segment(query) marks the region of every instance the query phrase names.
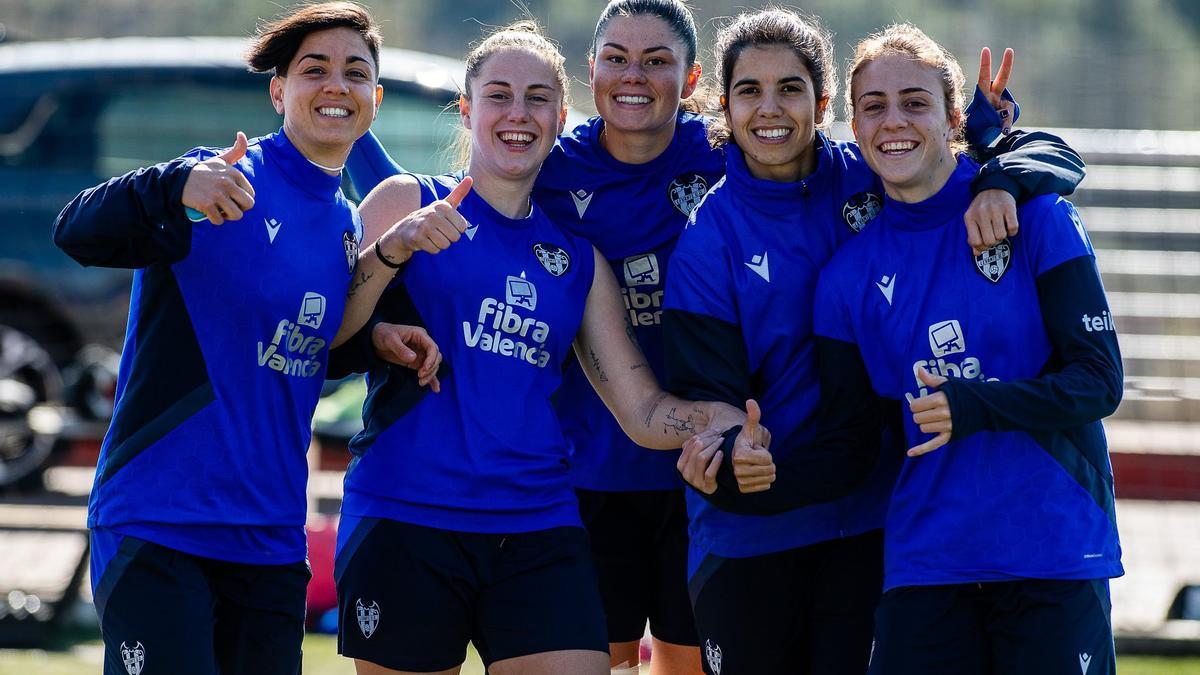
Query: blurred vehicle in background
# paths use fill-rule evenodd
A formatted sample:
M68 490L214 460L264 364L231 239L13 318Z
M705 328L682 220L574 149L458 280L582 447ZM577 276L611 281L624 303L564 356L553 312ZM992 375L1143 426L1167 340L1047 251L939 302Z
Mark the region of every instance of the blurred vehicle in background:
M66 438L99 438L112 409L116 368L128 310L130 271L82 267L52 246L49 230L57 214L79 191L136 168L168 160L198 145L229 145L238 129L252 137L272 132L282 124L269 102L266 76L248 72L242 58L247 42L237 38L125 38L0 45L0 157L0 487L36 485L52 450ZM397 160L415 171L434 171L448 164L439 151L450 146L458 116L443 108L456 98L463 65L453 59L387 48L381 55L381 80L386 94L375 129Z

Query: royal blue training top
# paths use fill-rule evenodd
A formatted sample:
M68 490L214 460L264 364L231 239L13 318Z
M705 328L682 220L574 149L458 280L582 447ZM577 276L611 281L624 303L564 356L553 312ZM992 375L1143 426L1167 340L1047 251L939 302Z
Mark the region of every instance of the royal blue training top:
M890 489L901 455L885 424L865 425L865 434L814 460L811 448L818 441L822 418L832 419L845 410L820 410L820 404L833 402L849 411L869 402L827 396L813 335L812 314L819 272L839 246L867 226L883 206L881 186L854 144L830 141L819 133L814 142L818 161L814 172L799 183L780 183L752 177L737 146L727 148L727 174L693 214L674 256L664 319L669 389L687 398L724 401L739 406L751 396L762 406L764 423L771 431L779 478L769 491L748 495L738 493L729 462L723 464L716 494L688 493L694 570L704 553L733 558L760 555L882 528ZM1070 191L1083 176L1079 158L1058 139L1041 133L1015 133L997 147L999 154L975 177L974 191L1000 186L1020 197L1048 191Z
M356 340L370 369L363 431L349 443L355 457L346 475L342 513L352 517L377 517L454 531L497 533L531 531L581 523L569 476L569 449L549 400L562 381L562 368L578 332L594 274L594 251L588 242L557 227L534 205L526 218L509 219L492 208L477 192L470 192L457 209L471 226L459 241L437 255L415 252L379 302L373 320L425 326L444 354L440 394L418 386L413 371L372 361L368 325ZM417 176L423 206L446 197L462 177L462 173L449 176Z
M1038 197L1019 208L1020 233L976 257L962 238L962 216L971 201L970 183L979 167L965 157L942 189L927 200L910 204L887 199L881 215L864 233L843 247L821 274L814 325L819 336L855 346L876 394L903 404L906 444L913 447L933 437L914 426L906 401L929 392L914 375L919 366L951 379L942 387L949 399L954 431L951 442L927 455L905 459L893 494L885 531L886 587L1009 580L1017 578L1084 579L1122 575L1115 518L1112 473L1100 419L1114 410L1122 394L1121 362L1112 319L1096 267L1092 246L1072 204L1054 195Z
M305 559L307 452L311 435L311 419L324 380L329 344L339 326L362 230L355 208L341 195L339 177L326 174L305 159L282 131L251 141L245 156L235 164L255 188L255 204L240 220L218 225L187 220L180 198L191 167L221 151L200 147L173 161L133 172L81 193L59 214L54 231L55 243L84 265L135 267L128 324L118 377L116 408L103 444L89 504L88 527L138 538L195 555L244 563L283 564Z
M661 317L669 260L692 209L724 173L723 152L711 149L703 116L680 112L671 143L657 158L643 164L627 164L617 160L599 143L604 120L595 116L559 140L544 164L534 189L534 199L555 223L591 241L611 265L640 346L658 381L665 381ZM572 475L575 486L591 490L614 491L678 489L683 486L675 467L678 453L646 449L631 441L591 386L577 360L571 359L555 404L566 437L573 446Z
M852 144L833 142L820 133L815 140L817 169L800 183L780 183L752 177L737 145L728 145L726 175L707 196L676 247L666 299L670 389L688 398L723 400L742 408L746 398L756 398L772 436L772 452L801 444L815 431L812 419L819 395L811 355L811 308L818 273L837 248L873 216L881 205L879 183ZM769 516L743 516L718 509L693 490L687 491L693 548L724 557L743 557L783 550L881 528L895 465L880 464L871 485L839 500Z
M627 164L614 159L599 142L604 120L595 116L558 141L540 170L533 192L534 200L557 225L591 241L612 267L640 346L659 382L664 381L661 311L670 255L692 209L724 172L723 153L708 144L705 117L680 111L671 145L655 159L643 164ZM628 438L587 380L578 362L571 358L555 403L565 435L572 447L572 480L577 487L607 491L678 489L683 486L674 467L678 453L644 449ZM356 143L346 166L358 192L364 195L386 178L403 172L370 131Z

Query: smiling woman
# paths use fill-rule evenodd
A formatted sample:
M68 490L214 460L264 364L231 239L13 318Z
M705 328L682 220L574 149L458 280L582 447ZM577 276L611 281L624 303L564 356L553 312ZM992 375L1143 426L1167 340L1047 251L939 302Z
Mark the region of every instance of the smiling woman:
M120 365L115 412L104 441L89 506L93 590L106 648L105 673L154 672L213 675L218 672L298 673L308 574L305 539L307 453L312 417L355 264L362 223L340 190L340 169L354 141L370 126L383 92L377 83L380 34L369 13L358 4L339 2L305 6L261 28L247 57L253 71L272 71L270 98L285 122L279 132L248 141L240 131L232 149L199 148L175 160L131 172L82 193L63 209L54 227L55 243L82 264L135 268L127 336Z
M695 403L663 393L640 351L610 267L588 241L548 219L529 194L565 120L563 58L529 21L491 34L470 53L459 115L471 138L467 170L441 176L405 174L382 181L361 204L370 250L361 255L346 325L367 325L344 349L359 355L355 368L371 370L363 431L349 445L357 457L347 474L339 538L337 573L343 653L355 659L360 673L455 672L472 640L491 674L608 673L604 613L570 476L571 451L550 399L563 381L563 365L573 350L592 386L630 439L645 448L672 449L710 424L726 428L744 418L740 410L721 403ZM436 396L422 393L411 376L379 365L394 321L419 322L437 339L453 367Z

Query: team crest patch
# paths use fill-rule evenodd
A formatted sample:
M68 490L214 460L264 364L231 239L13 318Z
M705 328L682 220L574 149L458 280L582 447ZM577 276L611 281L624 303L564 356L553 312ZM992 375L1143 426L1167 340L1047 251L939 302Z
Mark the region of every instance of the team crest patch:
M998 283L1010 266L1013 246L1009 239L1005 239L974 257L975 265L978 271L991 282Z
M343 234L343 242L345 255L349 273L353 273L356 265L359 252L359 244L353 233L346 230Z
M689 216L691 212L700 202L709 188L707 181L698 174L690 173L677 176L668 187L668 195L674 207L685 216Z
M709 668L714 675L720 675L722 663L722 652L719 645L715 645L706 639L705 642L705 655Z
M536 243L533 247L533 251L538 260L549 273L556 277L561 276L568 271L570 264L570 258L566 251L552 244L544 243Z
M856 233L861 231L864 226L876 217L881 210L883 205L882 199L877 194L870 192L860 192L849 199L844 205L842 213L845 223Z
M119 647L123 665L129 675L138 675L142 672L145 661L145 650L142 644L138 642L132 647L127 646L126 642L123 641Z
M369 606L363 605L362 600L358 599L356 602L356 608L357 620L360 630L365 638L369 639L375 632L379 623L380 617L380 609L377 602L372 601Z

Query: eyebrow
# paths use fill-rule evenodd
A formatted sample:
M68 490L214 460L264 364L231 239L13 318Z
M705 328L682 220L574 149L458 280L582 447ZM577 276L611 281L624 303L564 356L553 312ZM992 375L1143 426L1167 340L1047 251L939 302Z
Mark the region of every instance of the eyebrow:
M295 62L299 63L305 59L312 59L327 63L331 62L331 58L327 55L316 53L310 53L302 56ZM363 62L371 66L371 61L361 56L356 55L347 56L347 63Z
M779 79L778 84L788 84L798 82L807 85L808 83L806 79L801 76L790 76ZM731 88L735 88L744 84L760 84L759 80L752 78L744 78L734 83Z
M511 88L513 87L509 82L501 80L492 80L484 83L483 86L495 85ZM545 89L550 90L554 89L553 85L541 83L535 83L528 86L527 89Z
M647 48L642 51L643 54L661 51L667 51L673 53L673 49L667 45L660 45ZM626 52L631 51L626 47L617 43L607 42L602 45L602 47L609 47Z
M922 87L912 87L900 90L899 94L903 95L915 93L925 93L934 96L934 93ZM886 96L885 92L879 91L868 91L859 96L857 100L861 100L866 97L871 96Z

